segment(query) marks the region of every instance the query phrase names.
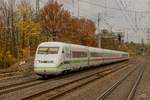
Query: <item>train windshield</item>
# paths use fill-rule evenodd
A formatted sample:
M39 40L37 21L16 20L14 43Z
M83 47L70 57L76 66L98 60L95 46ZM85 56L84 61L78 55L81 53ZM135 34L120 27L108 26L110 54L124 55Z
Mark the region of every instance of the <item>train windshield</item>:
M60 47L39 47L38 50L38 54L58 54L59 48Z

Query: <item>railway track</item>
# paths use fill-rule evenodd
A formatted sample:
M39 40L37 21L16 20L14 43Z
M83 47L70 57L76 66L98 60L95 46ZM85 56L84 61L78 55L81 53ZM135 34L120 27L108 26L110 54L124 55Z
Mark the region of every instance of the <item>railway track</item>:
M114 84L112 86L99 96L98 96L96 100L104 100L105 99L112 94L113 91L122 83L123 83L124 79L125 80L137 70L139 69L138 74L137 72L138 75L135 81L129 94L128 93L128 98L127 96L126 100L132 100L133 97L137 86L138 84L139 83L144 71L144 67L140 66L140 68L138 68L139 66L136 67L136 68L129 72L125 75L118 81Z
M0 87L0 95L1 95L12 92L22 89L30 87L36 85L44 83L48 81L47 79L47 81L37 80L30 80L28 81L15 84L7 85L9 86Z
M57 98L62 96L68 93L72 92L77 89L99 79L112 73L118 71L122 69L122 70L128 67L125 67L130 65L132 65L128 63L128 64L121 65L118 67L112 68L111 70L109 69L103 71L97 72L81 78L68 82L52 88L42 91L39 92L30 96L28 96L24 98L21 99L25 100L36 99L42 97L46 97L46 99L51 100L57 99Z
M2 73L1 72L0 77L10 76L16 74L18 74L18 72L12 72L8 73Z
M1 73L0 76L0 81L3 80L11 79L16 78L23 77L23 75L19 72L12 72L8 73Z
M142 68L141 69L141 70L139 74L137 79L136 79L135 83L132 88L128 96L127 100L132 100L135 93L137 87L143 75L144 71L144 67Z
M6 94L19 90L31 87L37 85L44 84L42 83L50 82L51 79L46 80L32 79L33 80L29 80L27 81L14 84L12 84L5 86L0 87L0 95ZM113 67L121 65L123 63L118 63L120 64L113 65L111 66L115 66Z

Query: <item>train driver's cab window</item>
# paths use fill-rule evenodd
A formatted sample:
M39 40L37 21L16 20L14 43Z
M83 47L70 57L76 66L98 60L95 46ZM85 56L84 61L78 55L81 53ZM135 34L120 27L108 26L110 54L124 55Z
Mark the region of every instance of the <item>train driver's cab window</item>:
M58 54L59 48L60 47L39 47L38 50L38 54Z

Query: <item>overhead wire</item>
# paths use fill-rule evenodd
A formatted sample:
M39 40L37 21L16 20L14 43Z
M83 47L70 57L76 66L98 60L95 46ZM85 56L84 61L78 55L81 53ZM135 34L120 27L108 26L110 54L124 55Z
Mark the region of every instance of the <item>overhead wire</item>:
M93 5L97 7L107 8L108 9L120 11L122 12L122 10L124 14L124 12L131 13L150 13L150 12L144 11L139 11L126 9L118 8L120 9L111 7L108 6L105 6L100 4L96 4L88 1L82 0L79 1L82 2L87 3ZM136 31L133 25L130 25L133 31L136 32ZM129 20L127 15L123 14L124 15L128 18L125 19ZM96 16L92 16L95 20L97 16L95 17ZM87 14L86 12L82 11L82 13ZM106 19L102 20L106 23ZM126 3L124 7L127 7L127 5ZM130 22L129 22L130 24L132 23ZM138 29L140 29L139 27ZM70 8L70 7L69 6L69 8ZM84 8L84 10L85 10L85 9ZM129 15L129 14L128 13L128 15ZM90 16L91 16L91 15L90 14ZM107 21L107 23L108 23L108 22ZM137 28L136 27L136 29L137 29Z
M129 13L134 13L146 14L150 14L150 12L146 11L139 11L135 10L123 9L121 7L118 9L119 8L115 8L103 5L99 4L96 4L88 1L82 0L79 1L82 2L93 5L97 7L107 8L108 9L117 11L121 11L121 12L125 17L126 16L125 19L128 21L131 27L134 32L137 32L136 28L137 29L143 29L141 28L140 28L135 25L133 25L133 18L131 23L130 20L127 18L131 15ZM128 13L129 14L128 15L127 17L126 15L124 12ZM124 7L127 7L127 3L126 6ZM118 3L118 5L119 5L119 4ZM135 28L134 29L134 27L135 27Z
M135 12L134 16L134 20L133 20L131 15L128 13L128 17L132 20L131 21L134 25L137 31L138 31L139 28L137 22L137 12ZM121 0L119 0L122 6L126 11L128 7L126 3Z
M121 7L118 1L116 0L115 1L117 5L120 9L122 14L124 17L126 21L128 21L129 24L134 32L136 32L136 30L133 25L128 18L128 17L124 12L124 11Z
M137 12L135 12L134 16L135 14L134 19L133 21L131 14L130 16L129 12L128 11L127 15L129 19L130 18L132 23L133 23L137 31L139 28L137 22ZM127 10L128 6L126 3L121 0L119 0L124 10Z
M137 12L136 11L134 17L135 20L133 21L131 18L132 23L131 24L133 23L136 29L136 30L135 29L133 29L135 33L138 33L139 32L139 30L140 29L138 25L138 22L137 22ZM122 0L119 0L124 10L126 10L127 9L127 7L126 8ZM143 28L141 27L141 30L144 33L145 31L143 30ZM129 19L130 18L130 15L128 14ZM117 0L114 1L117 1ZM117 2L116 3L117 3ZM135 21L135 22L134 22Z
M132 22L135 23L135 27L137 30L138 31L140 29L138 24L137 15L139 13L135 12L134 16L134 20L131 19ZM120 2L124 8L125 9L127 9L127 4L125 4L125 1L124 4L122 0L120 0ZM129 13L128 16L132 18ZM144 34L144 30L140 30L143 32ZM126 7L124 6L126 5ZM142 28L141 27L141 29L142 29Z
M90 4L98 7L105 8L118 11L122 11L123 9L111 7L99 4L98 4L84 0L80 0L80 2L82 2ZM150 12L148 11L141 11L133 10L129 9L131 10L123 10L126 12L131 12L136 13L134 12L139 13L146 13L150 14Z

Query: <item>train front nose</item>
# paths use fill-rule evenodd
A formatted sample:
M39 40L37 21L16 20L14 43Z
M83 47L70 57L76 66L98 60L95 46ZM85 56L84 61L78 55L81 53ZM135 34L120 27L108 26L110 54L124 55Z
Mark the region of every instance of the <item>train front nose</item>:
M41 74L43 75L48 74L46 75L51 74L55 74L59 73L59 68L56 66L58 66L59 56L59 47L54 47L50 46L52 47L44 46L39 46L37 50L37 51L34 62L34 70L37 74Z
M52 61L34 61L34 72L38 74L45 75L58 74L62 73L61 72L61 71L57 66L59 65L56 63L52 63Z

